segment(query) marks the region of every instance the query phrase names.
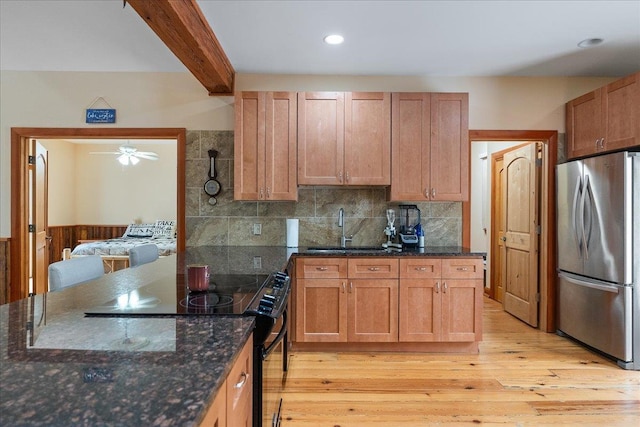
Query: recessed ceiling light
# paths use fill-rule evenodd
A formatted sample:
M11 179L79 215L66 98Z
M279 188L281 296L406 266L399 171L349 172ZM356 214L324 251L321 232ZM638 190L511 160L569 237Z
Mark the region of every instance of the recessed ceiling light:
M600 38L590 38L588 39L582 40L582 41L578 43L578 47L582 48L586 48L595 46L601 44L604 40Z
M323 39L325 43L335 45L343 43L344 39L344 37L340 35L334 34L327 36Z

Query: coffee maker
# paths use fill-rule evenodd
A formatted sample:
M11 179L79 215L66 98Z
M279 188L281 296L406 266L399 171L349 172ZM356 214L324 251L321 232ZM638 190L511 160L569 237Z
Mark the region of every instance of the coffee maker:
M399 205L399 231L398 233L403 250L417 248L419 243L419 233L421 233L421 213L417 205Z

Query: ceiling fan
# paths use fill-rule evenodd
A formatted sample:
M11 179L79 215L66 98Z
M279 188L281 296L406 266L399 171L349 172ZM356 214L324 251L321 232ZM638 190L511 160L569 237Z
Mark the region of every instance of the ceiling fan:
M106 152L90 152L90 154L99 154L116 155L118 160L121 164L125 166L130 164L135 166L141 159L154 160L158 160L158 154L154 152L139 151L128 142L127 143L119 147L118 151Z

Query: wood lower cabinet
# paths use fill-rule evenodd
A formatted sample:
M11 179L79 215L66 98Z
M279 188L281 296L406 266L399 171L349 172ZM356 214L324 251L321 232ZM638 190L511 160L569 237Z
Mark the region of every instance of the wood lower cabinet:
M379 258L310 258L298 258L296 265L296 341L304 342L397 342L398 260Z
M238 92L235 97L234 169L234 200L274 201L283 200L297 200L297 170L296 166L297 150L297 97L295 92Z
M399 342L461 342L480 341L483 286L483 259L461 258L456 257L440 259L432 258L400 259L399 328Z
M600 153L634 147L640 145L640 71L583 95L567 103L566 108L567 154L568 159L583 157Z
M303 185L389 185L391 170L390 164L391 144L390 134L391 118L390 110L391 98L390 93L380 92L300 92L298 96L298 184Z
M200 427L251 427L253 419L252 408L252 388L253 344L252 336L243 348L229 374L216 396L200 424Z
M468 121L468 93L393 93L391 110L392 122L392 176L388 199L392 201L465 201L469 198L468 180L469 158Z

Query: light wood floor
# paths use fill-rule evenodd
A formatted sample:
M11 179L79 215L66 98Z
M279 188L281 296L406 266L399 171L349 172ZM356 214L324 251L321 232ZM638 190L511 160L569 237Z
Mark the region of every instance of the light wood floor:
M484 337L478 355L358 353L314 353L298 352L291 355L287 382L283 398L283 427L393 427L444 425L506 425L515 426L572 425L609 427L614 426L640 426L640 372L625 371L612 362L577 345L565 338L533 329L502 311L501 305L485 298L484 309Z

